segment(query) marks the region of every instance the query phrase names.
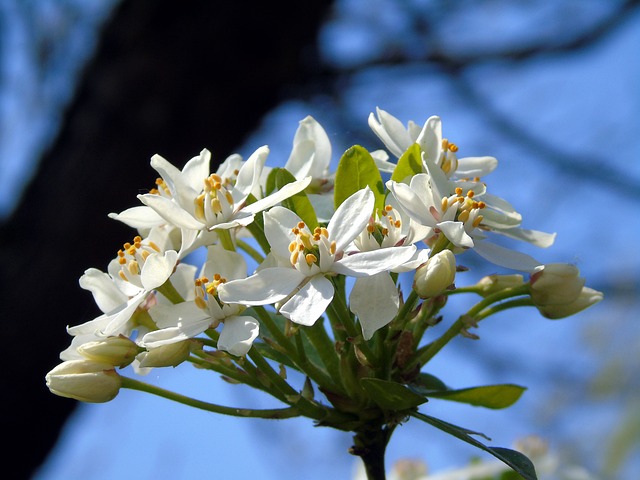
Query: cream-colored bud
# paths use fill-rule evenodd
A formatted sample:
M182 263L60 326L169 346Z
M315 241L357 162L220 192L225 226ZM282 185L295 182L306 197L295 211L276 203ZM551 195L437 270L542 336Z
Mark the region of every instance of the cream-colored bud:
M108 364L120 367L124 367L130 364L143 349L127 337L121 335L117 337L109 337L99 341L88 342L79 346L77 350L79 354L88 359L96 362Z
M115 398L121 387L121 378L112 365L88 360L71 360L59 364L46 375L46 383L51 392L57 395L85 402L98 403L107 402Z
M479 289L478 293L483 296L487 296L505 289L518 287L524 285L524 280L523 276L519 274L501 275L494 274L492 275L486 276L479 280L476 285Z
M539 312L545 317L551 319L558 319L567 317L579 312L601 301L604 296L602 292L587 287L583 287L577 299L572 302L567 304L551 305L538 306Z
M192 342L188 340L180 341L181 342L172 343L153 348L139 354L137 358L140 362L140 367L166 367L171 366L175 367L185 361L190 355Z
M456 267L456 262L455 255L449 250L443 250L432 257L425 263L416 269L414 279L413 288L420 297L424 299L436 296L452 285L455 279Z
M536 306L557 305L566 305L575 301L581 293L585 283L585 279L579 276L579 271L577 267L567 264L549 264L538 267L531 277L530 281L531 289L531 297Z

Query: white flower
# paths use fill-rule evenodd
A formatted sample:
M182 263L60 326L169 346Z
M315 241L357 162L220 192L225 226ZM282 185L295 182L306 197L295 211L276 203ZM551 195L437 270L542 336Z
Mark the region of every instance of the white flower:
M106 336L129 335L134 327L130 321L133 314L146 300L150 292L164 284L174 272L179 254L174 250L163 251L162 246L168 244L162 230L153 229L149 237L144 239L137 235L132 242L125 243L116 256L108 265L108 274L94 268L87 269L80 279L80 286L92 293L97 304L104 314L95 319L80 325L68 328L70 335L90 335L94 334Z
M209 167L210 153L204 149L201 155L190 160L181 171L159 156L153 156L151 166L158 171L162 178L157 192L137 196L143 203L150 207L169 223L183 229L200 231L205 230L227 229L248 225L253 221L255 214L305 189L311 181L311 177L288 184L278 191L247 206L247 198L259 184L264 163L269 152L268 147L264 146L256 150L238 170L234 181L228 177L224 178L217 173L209 175Z
M394 268L408 260L413 254L415 247L402 247L345 255L345 249L366 226L373 210L374 196L368 187L353 194L340 205L325 228L318 227L312 233L296 214L282 207L275 207L265 213L265 234L272 248L271 253L277 266L262 268L255 274L243 280L231 281L219 286L220 300L251 305L281 304L279 310L284 316L301 325L313 325L323 313L333 298L335 288L327 277L339 274L357 277L368 276Z
M369 340L377 330L388 324L397 314L400 301L399 291L389 272L384 271L370 276L356 278L349 297L349 306L351 311L358 316L365 341ZM402 218L400 213L388 204L382 212L376 212L375 218L370 219L365 229L354 240L352 247L358 252L363 252L384 249L392 249L402 245L406 246L423 239L431 229L424 229L408 218ZM428 250L415 250L413 256L406 262L390 270L394 272L409 271L428 259ZM348 252L353 253L351 247Z
M497 166L497 160L490 156L457 158L456 154L458 147L442 136L442 125L440 117L436 116L429 117L422 127L410 120L406 128L398 119L383 110L376 108L377 118L372 112L369 116L368 122L373 131L382 141L392 154L399 158L408 148L417 143L426 157L440 167L448 177L465 178L481 177L493 171Z
M214 328L223 322L223 328L218 341L218 348L237 356L246 355L259 332L259 324L253 317L239 315L245 309L241 305L222 303L218 297L218 289L225 281L246 278L247 265L241 254L223 249L219 244L209 247L207 260L204 264L200 275L195 281L194 300L173 305L159 304L151 308L149 312L160 329L146 334L140 343L147 348L152 349L193 338L210 328Z

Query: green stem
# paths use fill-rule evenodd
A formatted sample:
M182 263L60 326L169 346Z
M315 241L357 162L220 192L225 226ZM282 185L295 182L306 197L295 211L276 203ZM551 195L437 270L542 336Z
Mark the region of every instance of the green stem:
M214 404L198 400L152 385L130 378L121 376L122 387L149 393L158 396L189 406L211 412L216 413L233 416L272 419L279 419L290 418L300 416L300 413L297 408L292 407L277 409L254 409L230 407Z
M305 334L313 346L315 348L329 375L337 385L342 385L339 363L339 358L334 341L330 338L326 330L323 325L323 318L321 317L314 325L300 330L299 333Z
M361 457L363 462L368 480L386 480L385 457L386 448L393 432L394 427L382 426L369 426L365 428L357 431L354 437L354 445L350 450L351 453Z
M236 248L231 237L230 231L226 229L216 229L220 243L226 250L231 251L236 251Z
M498 312L517 307L535 306L531 298L522 298L516 299L498 304L489 308L484 309L475 316L475 320L478 321L482 320Z
M185 301L183 298L173 285L169 279L165 283L156 289L160 293L164 296L171 302L174 304L182 303Z

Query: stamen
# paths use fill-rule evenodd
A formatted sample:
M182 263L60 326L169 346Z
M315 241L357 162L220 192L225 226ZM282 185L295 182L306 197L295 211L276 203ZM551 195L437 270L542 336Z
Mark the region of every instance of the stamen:
M305 260L309 266L310 266L318 261L317 257L313 254L310 253L305 255Z
M196 296L196 297L194 300L196 306L202 309L206 309L207 308L207 304L205 300L201 297L200 296Z
M483 217L482 215L478 215L474 221L472 223L473 227L476 228L479 226L483 219Z
M463 210L459 215L458 217L458 221L465 223L469 218L469 211L467 210Z
M463 189L460 187L456 187L455 192L458 195L462 195Z
M329 250L332 255L336 253L337 247L336 241L332 241L330 245L330 250Z

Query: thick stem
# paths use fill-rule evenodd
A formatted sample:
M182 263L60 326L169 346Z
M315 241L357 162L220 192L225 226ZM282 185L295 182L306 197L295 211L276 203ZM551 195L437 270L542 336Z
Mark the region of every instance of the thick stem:
M357 431L354 437L354 445L349 452L361 457L363 462L368 480L386 480L385 457L385 453L387 445L391 437L394 427L376 425Z

